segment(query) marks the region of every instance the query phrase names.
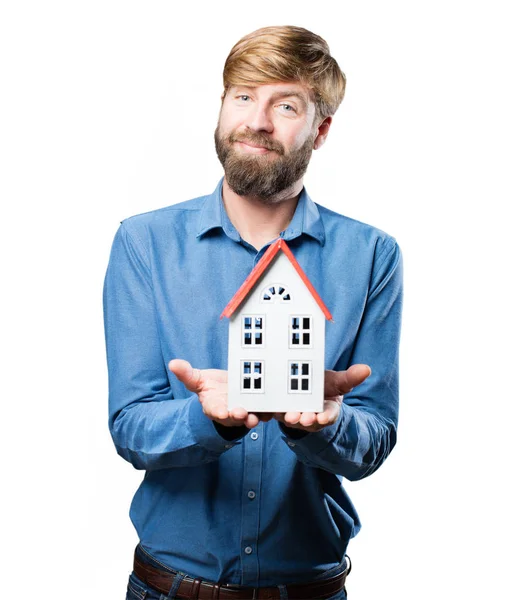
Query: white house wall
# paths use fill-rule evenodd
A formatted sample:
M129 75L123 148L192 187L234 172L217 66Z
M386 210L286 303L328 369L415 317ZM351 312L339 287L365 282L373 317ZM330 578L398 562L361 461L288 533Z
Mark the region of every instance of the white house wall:
M229 409L241 406L252 412L285 412L289 411L318 412L323 411L324 378L325 316L294 268L285 255L281 251L231 318L229 329L228 387ZM312 320L312 347L289 347L290 316L310 316ZM311 370L310 389L307 393L289 392L289 361L309 361ZM263 363L264 392L242 392L243 369L241 364L245 361L259 361ZM243 337L242 322L245 316L264 316L263 346L242 347ZM284 302L277 298L272 302L260 302L265 289L272 284L283 285L291 295L291 300Z

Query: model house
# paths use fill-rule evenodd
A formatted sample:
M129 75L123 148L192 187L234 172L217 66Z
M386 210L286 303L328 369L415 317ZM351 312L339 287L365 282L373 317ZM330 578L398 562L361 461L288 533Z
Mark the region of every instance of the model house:
M229 409L240 406L251 412L323 412L324 376L325 320L333 320L330 313L283 239L280 238L271 245L226 307L220 317L229 317L228 390Z

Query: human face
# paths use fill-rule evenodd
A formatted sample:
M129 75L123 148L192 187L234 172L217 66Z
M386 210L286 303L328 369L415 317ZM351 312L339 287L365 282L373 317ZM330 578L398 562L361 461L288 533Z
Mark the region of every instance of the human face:
M267 202L276 201L303 176L307 168L318 134L314 126L315 116L315 107L310 91L300 83L278 83L255 86L232 86L225 94L215 135L215 143L218 156L224 168L227 182L232 190L239 195L256 197Z

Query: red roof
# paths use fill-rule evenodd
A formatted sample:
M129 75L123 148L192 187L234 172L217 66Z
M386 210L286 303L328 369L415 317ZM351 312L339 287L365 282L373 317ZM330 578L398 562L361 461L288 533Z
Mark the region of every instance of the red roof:
M278 238L267 250L235 294L223 311L220 318L229 317L233 314L265 271L279 251L283 251L314 298L325 316L327 320L334 321L331 314L312 284L300 266L287 244L282 238Z

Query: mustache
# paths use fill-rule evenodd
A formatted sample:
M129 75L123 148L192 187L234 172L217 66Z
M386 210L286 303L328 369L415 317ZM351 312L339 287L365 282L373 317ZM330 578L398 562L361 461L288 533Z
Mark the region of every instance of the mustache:
M245 142L253 144L253 145L265 147L266 149L274 151L280 154L284 154L285 152L283 145L279 142L260 132L247 131L245 132L236 134L230 133L228 137L228 141L231 145L235 142Z

